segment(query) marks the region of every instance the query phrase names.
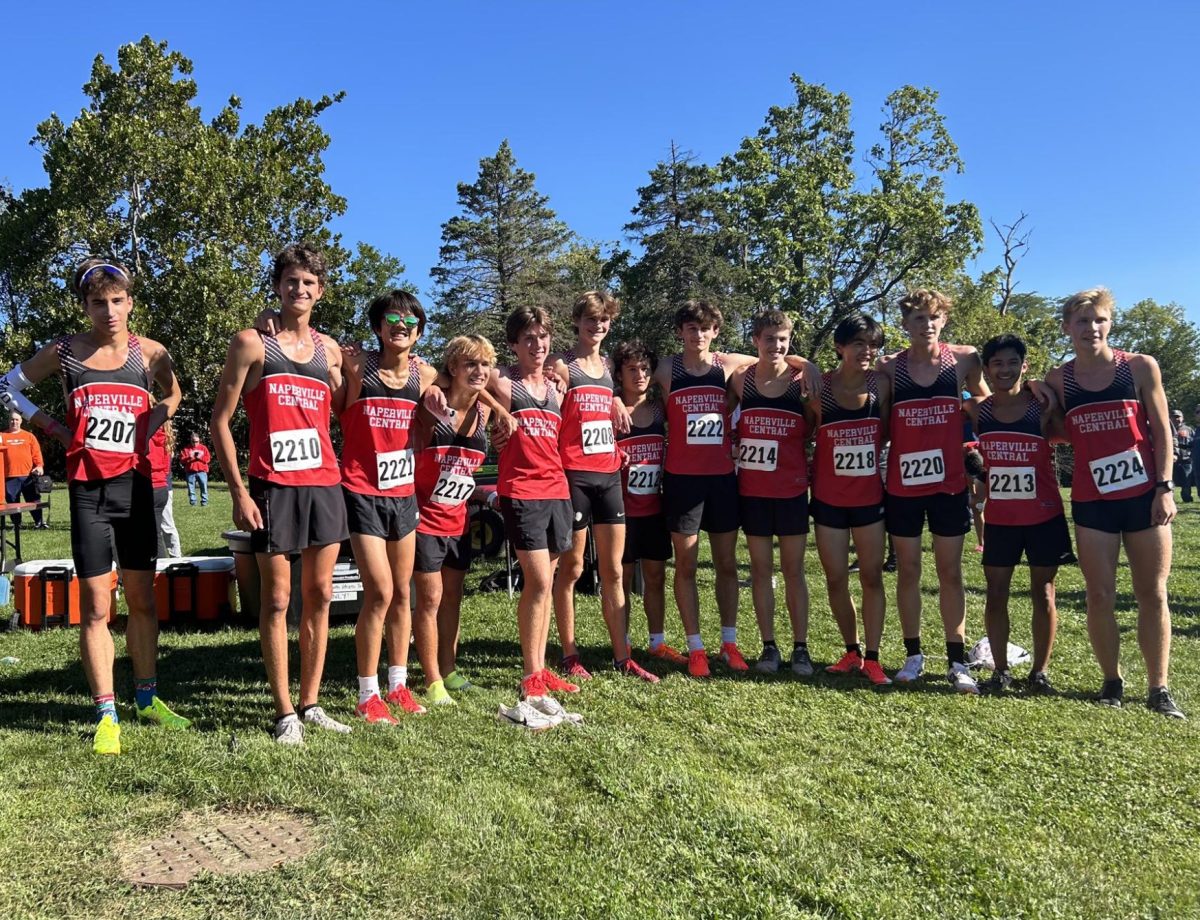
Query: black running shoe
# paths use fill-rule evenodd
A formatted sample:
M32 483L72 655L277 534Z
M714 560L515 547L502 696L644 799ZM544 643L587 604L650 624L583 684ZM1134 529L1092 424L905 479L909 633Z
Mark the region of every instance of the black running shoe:
M895 555L890 555L885 561L883 568L883 572L894 573L897 571L897 561Z
M984 695L1001 695L1011 687L1012 681L1011 673L1006 670L1001 671L996 671L991 678L979 684L979 692Z
M1027 680L1026 688L1028 693L1034 695L1049 696L1053 696L1057 695L1057 691L1052 685L1045 672L1031 672Z
M1152 711L1173 719L1186 720L1186 715L1177 707L1170 694L1166 686L1158 688L1153 688L1150 692L1146 706Z
M1121 708L1123 695L1123 680L1120 678L1110 680L1106 680L1097 701L1100 705L1107 706L1113 708Z

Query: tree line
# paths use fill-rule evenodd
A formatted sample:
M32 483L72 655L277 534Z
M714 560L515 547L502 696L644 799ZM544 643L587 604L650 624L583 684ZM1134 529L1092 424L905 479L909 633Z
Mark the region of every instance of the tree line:
M851 129L851 98L793 74L787 103L770 107L761 126L715 163L704 163L673 139L634 196L630 219L609 241L583 239L561 220L505 140L457 190L458 208L442 225L439 260L424 298L430 314L427 355L457 333L474 330L501 344L503 317L516 306L540 305L558 317L559 345L572 338L567 315L576 292L611 288L624 302L613 340L637 337L664 352L673 348L672 313L684 299L713 299L727 318L720 345L745 349L749 320L764 307L784 308L794 318L796 350L827 364L832 360L831 331L843 316L864 309L884 322L891 348L904 342L893 307L903 289L929 284L948 292L957 302L947 337L976 345L1003 331L1018 332L1031 344L1031 372L1040 375L1068 352L1058 319L1060 297L1018 290L1018 261L1031 243L1024 212L1008 226L990 222L1004 249L1003 263L974 277L964 268L982 249L986 231L975 204L947 199L945 180L965 167L930 88L903 86L883 99L877 131L863 145ZM186 397L179 427L202 427L209 415L227 343L270 300L269 259L288 242L307 239L325 249L332 272L318 316L320 327L342 340L369 340L364 311L373 294L401 285L419 293L383 240L348 242L329 228L348 203L327 183L323 156L332 140L320 118L344 93L281 104L256 123L245 121L236 95L207 122L200 113L191 60L148 36L119 48L115 67L97 55L83 90L88 104L68 123L53 114L37 125L31 142L43 155L47 184L20 192L0 191L0 357L14 364L55 335L82 327L82 318L65 285L75 264L92 254L120 259L135 274L135 330L169 344ZM1143 300L1119 312L1112 342L1159 358L1171 407L1199 402L1200 334L1179 305ZM41 394L51 412L61 403L61 392Z

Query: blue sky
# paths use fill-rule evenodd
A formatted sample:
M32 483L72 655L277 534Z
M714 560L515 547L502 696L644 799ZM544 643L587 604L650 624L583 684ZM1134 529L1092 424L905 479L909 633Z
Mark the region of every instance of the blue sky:
M1200 155L1200 83L1193 66L1200 40L1200 5L1185 3L896 3L565 3L265 3L23 4L9 10L6 49L0 57L0 177L18 189L45 183L38 152L26 143L51 110L69 120L84 104L80 90L97 52L114 62L118 45L147 33L191 57L207 118L236 92L250 120L293 98L347 90L347 99L322 118L334 141L327 155L328 181L350 204L336 228L350 241L364 239L404 259L410 279L426 292L442 225L456 210L455 184L474 179L480 157L492 154L505 136L562 218L587 239L618 240L639 186L673 139L711 163L760 126L769 105L788 103L790 72L852 96L860 152L870 145L886 94L904 83L933 86L967 169L949 185L950 196L975 201L985 219L1006 223L1024 211L1033 230L1031 249L1019 268L1020 289L1056 295L1103 283L1126 305L1144 297L1179 302L1200 323ZM977 269L998 263L1001 251L991 230Z

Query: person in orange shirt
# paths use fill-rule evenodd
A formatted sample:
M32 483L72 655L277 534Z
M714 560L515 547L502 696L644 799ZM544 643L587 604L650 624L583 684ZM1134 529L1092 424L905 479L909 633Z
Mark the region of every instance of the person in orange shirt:
M5 497L7 502L16 502L23 496L26 501L37 502L40 498L36 479L44 473L43 458L39 442L33 433L22 429L22 418L18 413L12 412L7 431L0 433L0 447L5 451ZM41 509L30 511L36 529L49 529L49 524L43 521ZM18 523L20 515L12 515L14 526Z

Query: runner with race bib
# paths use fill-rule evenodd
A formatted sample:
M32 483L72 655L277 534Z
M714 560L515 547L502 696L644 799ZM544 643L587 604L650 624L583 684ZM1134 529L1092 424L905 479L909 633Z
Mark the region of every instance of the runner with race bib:
M620 311L620 303L607 292L591 291L582 294L573 305L572 320L577 332L574 348L552 362L551 369L566 386L559 449L570 490L573 512L573 543L560 559L553 592L554 611L562 649L561 671L567 678L585 680L591 676L580 661L575 641L575 585L582 573L589 525L593 536L599 576L602 612L612 645L614 666L619 673L656 683L658 678L641 668L632 657L626 635L625 602L621 565L626 537L626 520L621 481L621 460L615 444L614 422L627 432L629 414L615 397L609 362L599 351Z
M1116 566L1121 545L1126 549L1138 611L1138 638L1146 667L1149 686L1148 708L1171 718L1185 718L1168 691L1171 632L1167 590L1172 554L1172 522L1176 514L1171 475L1174 460L1167 406L1158 364L1152 356L1115 350L1107 343L1115 308L1111 292L1100 287L1075 294L1063 303L1063 328L1070 338L1076 357L1046 377L1065 409L1066 432L1075 451L1071 495L1079 562L1087 587L1088 632L1105 680L1098 702L1116 708L1122 704L1124 686L1119 664L1120 637L1115 616Z
M750 558L752 596L763 649L756 667L762 673L777 673L782 658L775 642L774 541L779 540L779 567L784 577L786 602L793 633L792 671L799 676L811 676L814 670L807 646L809 600L804 565L808 528L808 468L805 447L814 417L805 397L805 373L815 377L815 368L796 369L787 365L793 322L784 312L772 309L753 318L750 335L758 353L758 362L738 368L729 381L729 397L740 406L736 447L740 523L747 540Z
M614 373L620 385L620 397L630 416L630 430L618 438L617 445L625 463L622 479L627 520L625 546L622 560L625 603L622 618L628 634L635 566L640 564L643 587L642 596L649 632L647 652L650 656L675 665L687 665L688 658L665 642L665 583L666 561L672 557L672 547L662 504L661 488L666 439L665 415L660 400L649 397L653 372L658 360L657 355L637 340L620 344L613 353Z
M995 665L993 676L980 687L981 693L1002 694L1013 683L1006 658L1010 632L1008 607L1013 571L1024 553L1030 569L1032 613L1033 662L1026 688L1032 693L1046 695L1055 693L1046 674L1057 625L1054 583L1058 566L1075 562L1055 471L1050 436L1062 430L1054 421L1056 414L1043 409L1024 382L1026 345L1020 337L1008 333L987 341L982 352L983 365L994 393L981 401L972 400L964 405L977 436L985 467L987 511L982 562L987 582L985 623Z
M231 342L213 410L210 434L233 500L233 520L239 528L250 531L261 580L260 636L266 673L275 708L274 740L283 745L303 745L305 725L345 734L351 728L329 717L317 703L324 663L334 567L342 541L347 538L346 507L340 484L341 476L330 438L331 399L342 383L343 356L336 342L311 328L311 314L324 292L326 265L322 253L305 243L287 246L275 259L271 283L280 301L280 330L276 336L251 328L238 333ZM304 590L300 629L300 713L293 708L289 687L287 617L291 592L290 554L300 552ZM230 424L239 400L243 398L250 425L249 490L243 483Z
M891 442L887 473L886 526L893 539L898 563L897 600L906 650L906 663L895 675L896 682L912 683L924 672L924 661L920 643L922 546L921 537L928 517L940 587L939 602L946 639L949 682L960 693L979 692L965 662L965 601L961 556L964 535L972 528L962 450L962 393L964 388L974 396L988 395L981 379L981 365L975 347L942 344L938 338L949 317L951 299L933 290L915 290L900 300L902 326L910 337L910 348L879 361L879 370L888 376L893 396L889 424Z
M478 335L458 336L448 343L443 362L450 384L445 398L452 415L439 416L422 407L414 437L417 446L416 491L420 516L417 526L414 578L416 590L414 621L415 642L425 681L427 702L436 705L451 705L455 702L449 692L470 688L470 681L455 668L464 579L471 562L468 502L475 493L475 473L486 458L488 412L480 399L495 366L495 350L489 341Z
M62 337L10 371L0 382L0 395L9 409L45 430L65 445L70 508L72 556L80 590L80 654L97 712L92 751L106 755L120 754L120 730L113 685L114 647L108 625L111 612L114 551L129 612L126 641L134 675L136 708L139 720L168 727L187 727L190 721L172 712L157 695L157 651L158 625L153 590L158 540L147 442L176 411L182 396L169 353L160 343L130 334L127 323L133 307L132 279L122 264L91 258L77 268L71 285L92 328L84 333ZM55 374L62 377L66 406L67 426L42 413L21 391ZM150 380L164 395L151 409Z
M369 723L396 724L387 702L412 715L426 711L407 688L407 670L412 627L409 585L412 579L418 516L414 482L415 458L410 433L421 397L437 376L436 368L416 359L413 351L424 329L426 314L417 298L407 291L395 290L375 298L368 308L368 321L380 347L343 358L345 386L336 399L344 444L341 459L341 483L354 557L363 583L363 604L355 626L359 715ZM385 633L388 653L388 688L385 702L379 686L378 667Z
M824 570L831 608L845 644L845 654L825 671L839 675L861 675L877 686L892 683L880 666L879 651L886 607L882 578L885 545L883 484L880 471L883 424L890 411L890 379L872 368L883 339L882 329L872 317L859 313L843 319L834 330L834 344L840 360L839 367L822 375L813 466L811 507L818 553ZM866 646L865 657L859 639L857 615L849 589L849 550L851 535L856 549L863 600L862 615Z

